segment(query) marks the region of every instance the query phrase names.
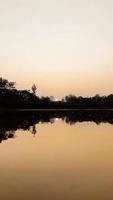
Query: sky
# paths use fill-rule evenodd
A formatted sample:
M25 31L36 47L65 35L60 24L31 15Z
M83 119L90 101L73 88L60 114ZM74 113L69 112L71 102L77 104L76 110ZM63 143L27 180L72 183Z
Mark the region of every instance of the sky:
M37 87L37 94L42 95L55 96L56 98L60 98L66 95L71 94L86 96L98 94L102 95L106 94L113 93L113 0L9 0L0 0L0 76L16 82L16 87L22 89L30 89L34 82Z

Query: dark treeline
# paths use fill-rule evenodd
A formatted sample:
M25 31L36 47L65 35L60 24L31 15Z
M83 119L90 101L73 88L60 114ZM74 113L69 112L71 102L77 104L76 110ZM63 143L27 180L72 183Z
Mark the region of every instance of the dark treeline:
M0 112L0 142L9 138L14 138L15 134L15 131L20 129L29 131L33 134L36 134L36 123L38 126L38 123L54 123L56 119L61 119L66 123L70 125L72 125L78 122L93 122L97 124L104 123L106 123L113 124L113 110L105 110L107 111L101 110L90 110L82 111L84 110L68 111L64 110L64 111L57 111L50 110L52 111L48 111L44 110L46 111L33 111L29 112L25 111L22 112L18 111L6 111Z
M101 96L97 95L93 97L80 97L82 96L77 97L73 95L69 95L64 97L63 99L59 101L55 101L54 98L55 97L40 97L36 95L36 86L34 85L32 86L32 90L17 90L15 87L15 82L9 82L8 80L1 78L0 79L0 109L113 109L113 94L111 94L107 96Z

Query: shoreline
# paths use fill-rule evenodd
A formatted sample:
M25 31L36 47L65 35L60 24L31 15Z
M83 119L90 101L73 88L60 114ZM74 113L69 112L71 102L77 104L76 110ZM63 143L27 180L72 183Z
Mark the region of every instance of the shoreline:
M87 109L89 108L83 109L53 109L49 108L51 109L0 109L0 112L18 112L16 111L21 112L27 112L36 111L34 112L43 111L113 111L113 109L102 109L104 108L98 109L99 108L95 109L96 108L92 109L94 108L90 109L92 108Z

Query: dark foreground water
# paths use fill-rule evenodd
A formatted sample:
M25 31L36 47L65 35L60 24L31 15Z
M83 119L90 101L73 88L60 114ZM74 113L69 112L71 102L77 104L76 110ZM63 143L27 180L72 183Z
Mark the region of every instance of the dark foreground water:
M86 120L81 119L75 114L68 116L63 116L56 114L52 118L46 114L42 117L40 113L36 115L19 116L16 114L12 116L11 114L6 116L2 115L0 118L0 136L1 140L0 147L0 200L31 200L35 199L40 200L113 200L113 136L112 113L109 119L105 118L108 114L102 114L100 121L99 113L95 119L94 114L91 121L91 113L87 113L87 115ZM87 119L88 115L90 117L90 121ZM81 116L83 119L83 112Z

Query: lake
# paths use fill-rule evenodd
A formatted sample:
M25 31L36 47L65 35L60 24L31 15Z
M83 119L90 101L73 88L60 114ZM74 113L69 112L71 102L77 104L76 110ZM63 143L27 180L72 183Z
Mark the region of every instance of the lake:
M95 123L94 118L92 121L84 120L82 122L75 120L74 122L64 117L55 116L49 120L46 116L43 121L42 118L36 122L31 123L36 117L28 118L15 116L13 119L11 115L6 117L1 116L1 126L0 161L0 200L34 200L32 199L44 200L109 200L113 199L113 126L110 120L103 122L103 120ZM14 121L18 117L18 121Z

